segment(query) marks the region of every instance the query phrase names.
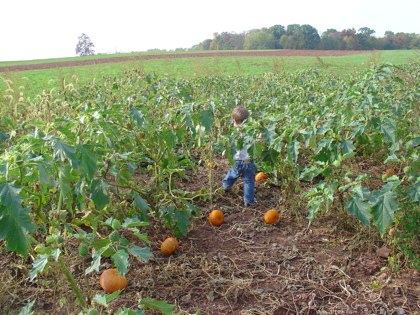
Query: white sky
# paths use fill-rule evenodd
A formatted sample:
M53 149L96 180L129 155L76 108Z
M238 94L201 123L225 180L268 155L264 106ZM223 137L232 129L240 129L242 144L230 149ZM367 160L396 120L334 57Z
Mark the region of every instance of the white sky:
M382 37L386 31L413 33L420 34L420 0L286 0L213 0L204 2L199 0L115 0L0 0L0 61L39 59L76 56L75 50L80 34L85 33L90 37L95 46L95 53L106 53L144 51L155 48L171 50L178 48L189 48L206 39L213 37L213 33L230 32L239 33L253 29L273 26L277 24L285 26L292 24L308 24L317 29L320 35L327 29L333 28L339 31L350 28L368 27L376 31L375 36Z

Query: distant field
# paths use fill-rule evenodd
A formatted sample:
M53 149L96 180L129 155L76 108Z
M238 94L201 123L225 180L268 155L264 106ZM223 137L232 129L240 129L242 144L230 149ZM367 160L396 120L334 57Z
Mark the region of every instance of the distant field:
M420 52L414 50L354 52L344 51L298 51L272 51L211 52L212 55L205 55L209 52L185 53L138 53L65 58L27 61L0 62L0 77L11 81L15 87L19 88L25 96L33 96L61 85L65 82L86 82L93 79L97 80L103 77L120 75L125 71L133 69L184 78L199 76L226 75L259 75L269 72L293 72L308 69L316 69L337 75L347 75L366 68L371 64L388 62L397 65L401 65L419 61ZM28 68L45 67L45 69L26 70L22 71L22 67ZM5 84L0 80L0 88L4 88ZM13 71L14 68L21 71Z

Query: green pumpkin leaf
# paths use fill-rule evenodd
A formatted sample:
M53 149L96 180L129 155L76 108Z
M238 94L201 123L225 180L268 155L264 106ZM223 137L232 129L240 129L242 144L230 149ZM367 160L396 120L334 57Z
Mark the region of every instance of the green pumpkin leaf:
M112 255L112 259L120 274L124 276L126 274L128 267L128 260L129 256L128 252L124 249L120 249Z
M54 151L53 158L56 159L63 161L67 158L71 163L71 164L74 168L78 163L78 159L76 153L76 149L62 141L58 140L55 140L53 146Z
M148 212L150 210L150 206L146 200L142 198L139 194L136 193L134 199L136 206L142 210L144 212Z
M138 258L142 261L145 262L149 261L154 256L150 249L146 247L140 247L136 245L132 245L129 250L132 255Z
M377 227L380 232L381 236L383 236L387 228L392 224L394 217L394 213L398 210L398 206L397 197L395 193L391 191L387 191L376 198L376 202L372 208L372 212L375 226Z
M108 191L108 184L103 180L98 179L94 179L91 184L90 186L91 190L91 198L93 201L96 207L100 209L104 208L109 202Z
M356 195L350 197L344 206L351 214L361 221L364 225L369 226L370 226L371 213L369 211L370 208L368 202L364 201L363 199Z
M353 152L355 149L355 147L352 141L345 139L341 144L341 149L343 154L347 154Z
M185 236L187 234L188 228L190 221L190 215L189 211L183 210L177 210L174 214L174 219L173 217L176 227L175 234L177 235L181 235Z
M165 315L173 315L174 305L168 303L164 301L160 301L155 299L149 298L142 298L140 301L140 306L144 307L142 308L147 308L152 310L156 310L161 312Z
M97 160L95 154L90 150L90 146L85 145L80 147L79 147L78 151L79 163L79 167L81 171L81 173L85 175L88 182L89 181L93 178L93 177L96 172L97 168Z
M16 186L12 183L0 183L0 240L6 240L7 245L6 249L20 254L23 256L27 256L29 244L28 237L28 233L34 230L35 226L29 215L29 208L22 208L22 200L19 195L21 188Z

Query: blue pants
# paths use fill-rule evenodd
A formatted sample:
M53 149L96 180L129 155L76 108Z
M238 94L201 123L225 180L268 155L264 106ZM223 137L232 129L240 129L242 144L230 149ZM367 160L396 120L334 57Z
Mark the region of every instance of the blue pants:
M240 160L236 160L233 166L229 170L222 182L222 186L224 190L230 190L237 179L241 176L243 180L244 184L244 203L247 205L251 205L255 202L254 199L255 175L255 166L253 162L249 160L245 161Z

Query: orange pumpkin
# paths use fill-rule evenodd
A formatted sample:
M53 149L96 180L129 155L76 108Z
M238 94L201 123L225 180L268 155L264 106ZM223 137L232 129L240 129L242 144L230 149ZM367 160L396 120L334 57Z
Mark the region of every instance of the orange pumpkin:
M279 220L280 216L280 214L274 209L269 209L264 215L264 221L269 224L274 224Z
M205 165L207 165L207 168L211 169L216 170L218 169L218 165L214 162L209 162Z
M263 172L258 172L255 177L255 181L258 182L262 182L266 180L268 178L267 174L266 174Z
M390 168L391 169L386 169L385 174L387 178L388 176L388 178L394 175L395 173L394 169Z
M223 223L224 219L224 215L222 211L220 210L212 210L209 216L209 220L210 224L214 225L215 226L219 226Z
M124 276L120 275L117 269L108 269L104 271L103 271L100 277L100 284L104 291L108 293L112 293L118 290L121 290L127 287L128 282L126 278Z
M168 237L162 242L160 248L161 252L167 255L170 255L174 253L179 247L179 243L177 239L173 237Z

